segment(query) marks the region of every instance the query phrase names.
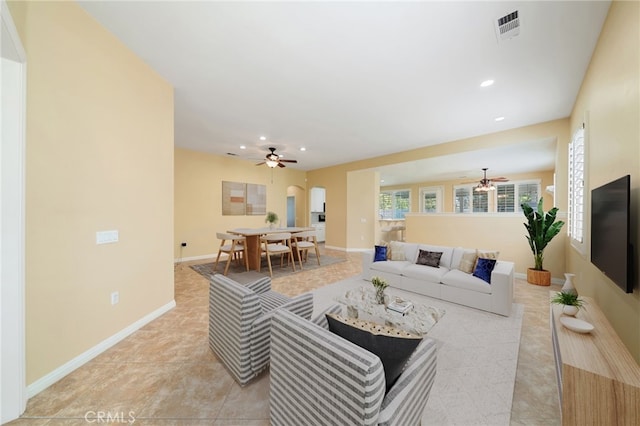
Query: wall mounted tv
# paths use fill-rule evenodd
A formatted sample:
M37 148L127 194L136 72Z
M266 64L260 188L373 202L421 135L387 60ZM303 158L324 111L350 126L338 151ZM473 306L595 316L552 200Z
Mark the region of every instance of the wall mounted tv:
M633 287L633 248L631 244L630 215L630 174L591 190L591 262L626 293L632 293Z

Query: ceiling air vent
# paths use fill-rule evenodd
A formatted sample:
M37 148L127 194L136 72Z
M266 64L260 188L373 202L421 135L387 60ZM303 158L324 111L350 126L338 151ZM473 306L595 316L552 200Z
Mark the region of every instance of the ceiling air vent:
M520 24L519 14L517 10L513 12L501 17L497 19L495 23L496 27L496 34L499 42L515 37L519 34Z

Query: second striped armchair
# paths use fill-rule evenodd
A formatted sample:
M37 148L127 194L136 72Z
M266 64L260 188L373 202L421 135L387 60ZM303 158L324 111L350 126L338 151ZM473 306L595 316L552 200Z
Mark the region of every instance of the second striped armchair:
M268 276L248 284L241 284L221 274L215 274L211 280L209 290L209 346L227 368L239 385L245 385L266 368L270 361L271 320L274 313L279 310L285 310L309 320L313 311L313 294L307 293L291 298L271 290L271 280Z

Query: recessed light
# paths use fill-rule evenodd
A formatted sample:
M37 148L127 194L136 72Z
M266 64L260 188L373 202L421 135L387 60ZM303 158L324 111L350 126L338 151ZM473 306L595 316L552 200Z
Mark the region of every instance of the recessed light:
M304 147L300 147L300 151L306 151L306 148Z
M241 145L240 148L241 149L243 150L247 148L246 147L245 145Z
M484 81L479 85L482 87L486 87L490 86L494 84L494 80L489 79Z
M265 141L267 138L265 136L261 136L258 138L262 141Z
M502 121L506 118L503 116L499 116L501 117L496 117L494 120L497 122Z

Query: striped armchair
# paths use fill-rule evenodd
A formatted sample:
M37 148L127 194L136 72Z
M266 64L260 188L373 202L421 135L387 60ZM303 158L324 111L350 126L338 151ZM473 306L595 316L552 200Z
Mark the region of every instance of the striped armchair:
M211 280L209 290L209 346L227 368L239 385L245 385L269 365L270 353L270 334L271 320L275 312L282 309L287 310L309 320L313 310L313 296L310 292L291 298L271 290L271 278L265 277L245 285L239 283L221 274L214 274Z
M419 425L436 373L436 342L425 337L416 349L399 378L385 396L385 378L382 363L376 355L330 332L327 325L320 318L312 323L288 312L278 311L273 317L271 329L270 404L271 424L276 426L285 425Z

